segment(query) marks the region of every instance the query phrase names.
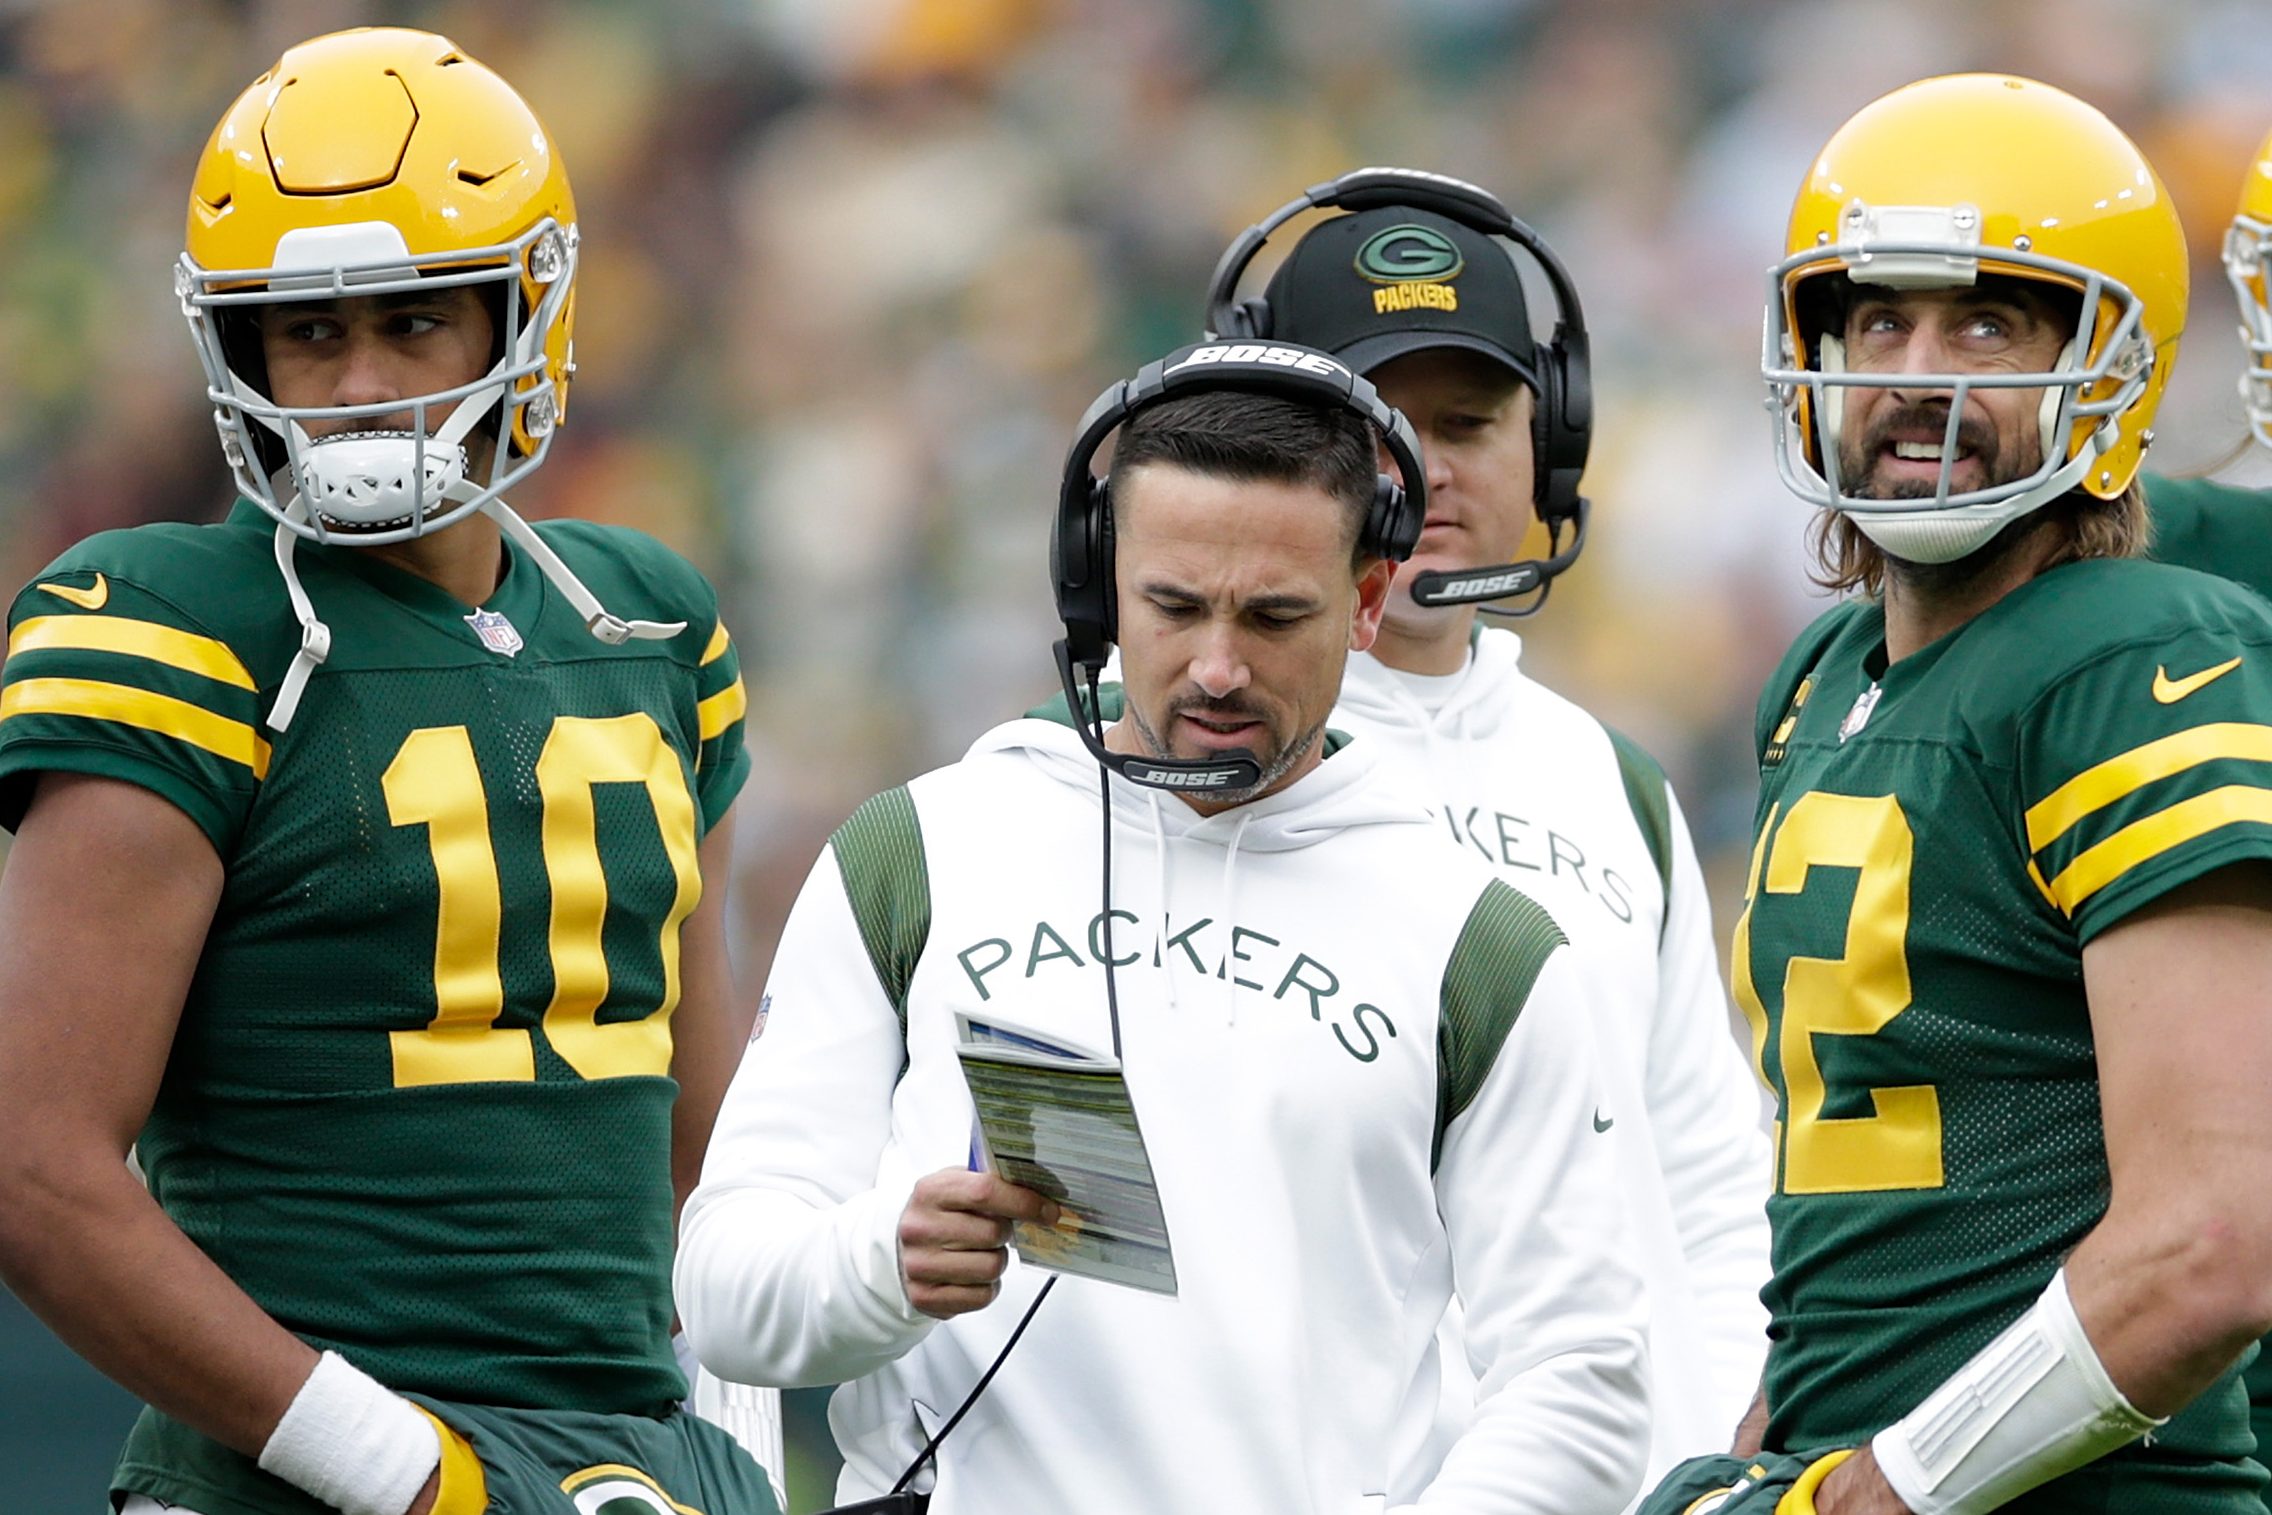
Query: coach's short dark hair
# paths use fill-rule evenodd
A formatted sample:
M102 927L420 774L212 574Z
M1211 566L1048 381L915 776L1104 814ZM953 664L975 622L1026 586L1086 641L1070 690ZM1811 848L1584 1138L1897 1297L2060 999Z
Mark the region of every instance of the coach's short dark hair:
M1176 395L1140 409L1120 431L1110 470L1112 492L1125 500L1125 478L1131 470L1152 463L1165 463L1223 479L1274 482L1319 487L1344 505L1353 553L1373 501L1378 470L1376 433L1370 422L1352 410L1265 392L1225 388Z

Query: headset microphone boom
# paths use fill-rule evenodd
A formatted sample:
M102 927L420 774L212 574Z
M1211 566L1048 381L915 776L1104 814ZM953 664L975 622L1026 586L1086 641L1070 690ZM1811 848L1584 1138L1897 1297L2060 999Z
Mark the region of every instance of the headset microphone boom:
M1412 554L1426 517L1426 490L1418 440L1405 416L1383 402L1371 383L1328 354L1290 343L1235 341L1202 343L1178 349L1101 393L1084 414L1065 462L1050 554L1055 602L1067 635L1054 646L1059 676L1076 729L1100 764L1136 784L1185 793L1237 793L1260 783L1261 765L1243 751L1202 761L1111 753L1102 742L1102 716L1096 705L1097 682L1117 634L1112 509L1108 479L1092 473L1092 461L1106 438L1140 409L1176 393L1204 389L1246 389L1350 409L1371 423L1403 478L1380 473L1358 544L1360 554L1401 562ZM1085 674L1090 692L1085 715L1079 682Z

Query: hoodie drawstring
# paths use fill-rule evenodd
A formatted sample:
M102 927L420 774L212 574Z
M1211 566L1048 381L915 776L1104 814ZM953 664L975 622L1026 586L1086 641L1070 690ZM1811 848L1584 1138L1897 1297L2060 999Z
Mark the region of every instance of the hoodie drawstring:
M1168 957L1167 940L1169 881L1168 845L1160 799L1156 791L1147 789L1145 793L1149 806L1154 845L1156 898L1155 917L1155 962L1161 966L1169 1011L1175 1012L1180 1009L1173 964Z
M1253 817L1252 809L1241 809L1239 821L1227 845L1222 879L1223 913L1227 941L1234 939L1236 917L1235 868L1244 834ZM1235 1027L1237 1020L1239 977L1229 969L1230 956L1227 948L1221 972L1228 982L1226 1025Z

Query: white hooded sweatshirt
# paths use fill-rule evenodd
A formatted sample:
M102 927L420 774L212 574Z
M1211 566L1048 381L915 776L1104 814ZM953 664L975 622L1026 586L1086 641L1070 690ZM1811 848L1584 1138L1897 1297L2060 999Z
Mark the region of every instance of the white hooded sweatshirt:
M896 1269L896 1222L918 1177L968 1162L974 1112L953 1051L957 1010L1079 1047L1110 1047L1102 957L1114 959L1125 1069L1160 1189L1179 1279L1175 1298L1064 1276L993 1383L938 1453L933 1515L1270 1511L1275 1515L1377 1515L1391 1508L1501 1515L1612 1515L1640 1480L1647 1433L1642 1305L1621 1217L1613 1148L1592 1126L1601 1094L1579 978L1546 913L1438 840L1423 812L1352 745L1273 796L1214 815L1112 779L1112 908L1100 908L1100 769L1068 727L1024 719L989 732L962 761L869 801L830 841L789 917L768 984L769 1018L730 1089L682 1228L677 1297L697 1353L722 1378L786 1386L845 1383L831 1404L845 1502L885 1492L997 1355L1044 1276L1014 1262L993 1305L942 1323L911 1310ZM1465 1353L1480 1387L1476 1415L1423 1490L1396 1486L1431 1432L1434 1332L1455 1284L1466 1305Z
M1436 830L1546 907L1564 931L1598 1041L1605 1099L1598 1115L1619 1151L1619 1183L1648 1291L1653 1420L1647 1488L1682 1458L1724 1449L1759 1385L1768 1321L1758 1293L1770 1273L1766 1196L1771 1168L1758 1086L1737 1042L1719 976L1704 885L1686 825L1661 769L1647 755L1520 669L1521 638L1506 630L1482 631L1462 672L1437 679L1402 674L1363 654L1351 656L1332 724L1406 774L1399 791L1431 806ZM1460 1424L1455 1360L1451 1430Z

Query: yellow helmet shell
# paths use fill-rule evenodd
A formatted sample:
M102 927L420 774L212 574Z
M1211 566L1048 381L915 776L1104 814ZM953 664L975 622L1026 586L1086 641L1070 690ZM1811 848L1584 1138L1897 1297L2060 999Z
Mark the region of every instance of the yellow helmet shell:
M2272 133L2260 144L2244 177L2238 207L2238 216L2272 224Z
M442 36L410 29L366 28L320 36L289 50L225 112L199 160L188 205L186 253L208 289L261 287L291 232L381 222L396 228L419 270L479 266L548 220L573 237L575 214L567 175L545 126L511 85ZM563 418L572 363L573 289L560 298L544 342L551 425ZM522 312L537 312L558 269L532 269L533 244L519 249ZM524 455L536 450L523 409L509 405L514 443ZM523 394L540 384L533 374L515 386ZM241 270L241 282L210 277Z
M2117 432L2076 484L2103 499L2121 494L2137 472L2183 331L2188 295L2188 259L2182 225L2168 192L2139 149L2097 109L2052 86L2014 76L1979 74L1935 77L1901 88L1868 105L1841 127L1815 159L1796 197L1789 223L1780 295L1792 366L1807 369L1820 361L1800 316L1799 295L1807 280L1839 272L1869 283L1869 269L1830 258L1793 262L1845 242L1870 208L1947 207L1976 239L1977 270L2085 290L2093 273L2129 292L2154 359L2138 394L2110 420ZM2102 293L2098 311L2082 313L2092 332L2089 350L2072 355L2075 368L2096 368L2121 321L2115 295ZM2080 402L2105 401L2121 389L2121 376L2111 374L2079 392ZM2093 444L2092 427L2076 426L2069 443L2069 458ZM1801 417L1810 462L1817 462L1813 426ZM2266 203L2272 206L2272 178L2261 182Z
M2272 288L2268 288L2268 272L2272 272L2272 135L2265 137L2244 175L2236 216L2226 236L2222 257L2227 277L2238 300L2248 361L2241 377L2240 391L2253 438L2261 444L2272 448Z

